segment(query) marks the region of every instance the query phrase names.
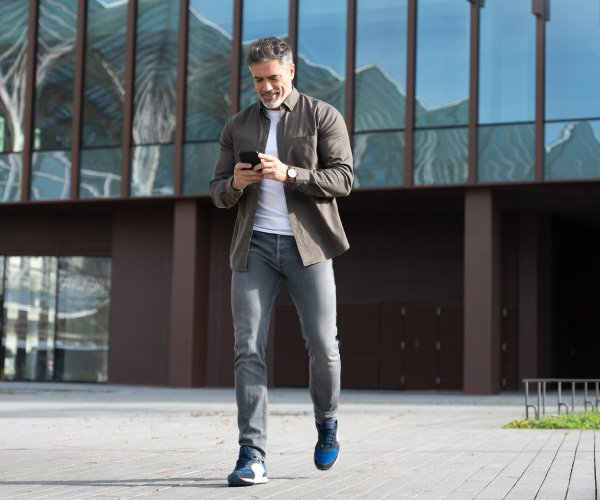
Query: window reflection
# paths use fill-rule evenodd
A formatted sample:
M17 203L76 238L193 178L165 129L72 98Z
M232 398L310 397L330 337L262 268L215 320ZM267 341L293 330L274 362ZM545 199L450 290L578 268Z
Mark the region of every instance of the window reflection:
M32 174L30 192L31 200L37 200L68 199L70 194L71 150L62 150L60 151L41 151L33 153L31 166Z
M321 0L300 0L298 10L298 35L297 78L296 85L299 91L324 101L332 105L343 114L344 110L346 25L346 0L331 0L325 3Z
M600 46L600 3L596 0L553 0L550 4L550 19L546 24L546 83L545 104L546 120L566 120L592 118L598 118L600 103L600 66L599 62Z
M398 186L403 185L404 177L404 159L405 141L404 132L379 132L373 133L354 134L353 150L355 173L354 187Z
M250 104L258 101L252 78L248 68L245 63L245 57L247 53L247 48L252 41L260 37L275 36L288 40L288 24L289 2L285 1L279 2L274 2L271 0L244 0L243 5L242 50L240 94L240 109Z
M217 159L219 147L219 143L215 141L213 142L191 143L184 145L184 166L183 185L182 190L184 194L209 194L209 183L212 177L214 166Z
M0 154L0 202L16 201L20 201L21 185L22 161L22 154L18 153L11 153L7 154Z
M536 18L531 12L531 4L522 0L487 0L480 11L479 101L479 123L497 123L533 121L535 110L535 46Z
M50 257L10 256L0 258L0 298L2 302L2 310L0 356L0 379L38 381L53 380L91 382L107 382L107 367L111 273L111 259L107 257Z
M534 180L534 146L535 124L512 124L512 125L482 126L478 128L478 181L483 182L514 181Z
M2 343L4 350L4 358L2 378L8 380L51 380L54 375L54 330L56 299L57 257L24 257L12 256L5 258L5 272L3 318L3 334Z
M139 0L138 7L136 46L136 65L133 130L133 143L139 146L132 148L131 181L131 191L133 196L149 196L173 193L173 145L150 146L154 144L165 144L173 142L176 120L176 94L179 2L159 0Z
M84 90L82 130L82 147L103 146L117 146L121 144L124 94L126 34L127 2L107 3L103 0L90 0L88 4L86 42Z
M121 182L121 163L122 151L120 146L113 148L104 148L82 149L80 156L80 171L79 194L79 198L108 198L120 196Z
M29 4L20 0L3 0L0 4L0 18L3 22L0 26L0 153L9 152L19 152L23 150L24 140L23 124L24 116L21 110L24 106L28 41L28 26Z
M420 185L464 184L468 178L468 129L465 127L455 128L424 130L416 130L414 136L414 185Z
M468 2L452 0L419 0L417 14L416 94L415 113L415 126L422 127L453 125L464 125L468 123L470 11L470 6Z
M206 0L191 0L189 7L189 25L187 90L186 141L203 140L218 140L223 127L229 115L231 71L233 0L216 3Z
M34 149L38 150L43 149L48 150L67 149L71 146L73 86L75 57L77 2L70 0L40 0L39 9L37 60L37 68L36 72L37 90L34 121L35 131Z
M564 179L600 178L600 120L592 121L566 122L548 123L545 127L545 137L546 141L545 154L545 178L555 180Z
M55 361L56 380L73 382L77 381L106 382L108 377L107 370L108 362L109 320L111 277L111 258L73 257L64 257L59 259L59 276L57 322Z
M174 145L139 146L132 148L132 163L131 196L160 196L173 194L173 175L174 153Z
M405 127L406 74L407 0L358 0L356 19L356 61L355 84L355 108L354 127L356 132L373 130L400 129Z

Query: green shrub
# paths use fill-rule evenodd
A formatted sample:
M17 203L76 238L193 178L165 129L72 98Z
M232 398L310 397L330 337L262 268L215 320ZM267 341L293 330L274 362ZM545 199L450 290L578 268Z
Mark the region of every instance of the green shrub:
M506 428L549 429L600 429L600 411L595 411L589 411L581 413L573 413L550 416L545 416L538 420L525 420L517 419L503 426Z

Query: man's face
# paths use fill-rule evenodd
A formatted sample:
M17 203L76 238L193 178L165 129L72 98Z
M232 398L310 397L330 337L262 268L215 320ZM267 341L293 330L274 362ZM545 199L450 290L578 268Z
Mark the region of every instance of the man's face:
M253 63L250 68L258 96L267 109L277 110L283 102L292 91L292 82L295 71L293 63L290 68L286 68L277 60L272 60L262 63Z

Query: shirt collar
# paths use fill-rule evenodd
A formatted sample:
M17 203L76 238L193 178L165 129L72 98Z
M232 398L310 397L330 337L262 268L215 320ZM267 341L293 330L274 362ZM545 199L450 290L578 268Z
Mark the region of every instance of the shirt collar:
M299 93L294 86L290 95L286 98L282 104L284 106L289 110L287 111L292 111L297 103L299 98ZM264 114L265 107L259 99L258 104L257 110L258 114Z

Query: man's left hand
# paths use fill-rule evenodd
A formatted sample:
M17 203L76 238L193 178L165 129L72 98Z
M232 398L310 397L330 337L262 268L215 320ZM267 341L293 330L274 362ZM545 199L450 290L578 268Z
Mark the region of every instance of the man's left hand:
M283 163L277 158L263 153L259 153L259 158L263 159L261 172L264 179L270 179L282 182L285 182L287 179L287 171L289 166Z

